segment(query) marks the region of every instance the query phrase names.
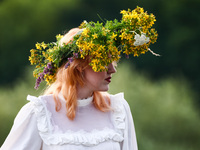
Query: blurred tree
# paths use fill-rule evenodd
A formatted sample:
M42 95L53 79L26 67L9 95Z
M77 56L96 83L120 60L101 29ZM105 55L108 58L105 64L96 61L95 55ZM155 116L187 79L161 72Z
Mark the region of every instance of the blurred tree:
M0 76L1 80L0 79L0 84L10 83L18 77L24 68L28 63L29 50L34 47L35 42L47 41L51 40L51 41L55 40L55 35L58 34L61 30L60 26L62 25L62 15L63 11L68 12L65 17L68 22L65 21L65 25L70 27L71 25L68 18L67 14L70 14L71 10L74 10L77 5L78 0L56 0L58 1L50 0L48 2L45 0L37 0L33 1L29 0L10 0L1 2L0 9L0 21L1 19L0 28L0 57L1 55L0 64L1 72Z

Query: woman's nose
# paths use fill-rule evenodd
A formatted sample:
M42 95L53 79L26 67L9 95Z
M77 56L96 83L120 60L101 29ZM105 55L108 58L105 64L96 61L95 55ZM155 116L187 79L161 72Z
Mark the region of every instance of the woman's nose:
M108 66L108 72L107 70L108 74L110 74L117 72L116 71L116 69L113 63L110 63Z

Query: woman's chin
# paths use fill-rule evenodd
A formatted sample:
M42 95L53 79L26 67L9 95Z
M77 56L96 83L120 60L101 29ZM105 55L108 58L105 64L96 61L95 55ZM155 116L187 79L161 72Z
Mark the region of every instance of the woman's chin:
M109 90L109 85L106 86L101 88L99 91L105 92Z

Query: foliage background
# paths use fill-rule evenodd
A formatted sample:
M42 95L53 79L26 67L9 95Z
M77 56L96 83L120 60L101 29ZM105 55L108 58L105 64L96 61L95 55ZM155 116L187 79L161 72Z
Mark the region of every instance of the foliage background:
M0 0L0 73L0 123L0 145L4 141L12 125L14 118L21 107L26 103L25 99L27 94L38 95L41 91L34 91L34 81L28 61L29 50L34 47L35 42L47 42L54 41L56 34L63 33L72 28L78 26L83 20L92 21L99 21L98 14L104 19L110 20L115 18L120 19L119 11L128 8L133 9L138 5L156 16L157 21L154 27L158 30L159 35L158 42L150 47L152 50L162 55L162 57L156 57L150 54L143 55L137 58L131 58L125 63L119 64L118 72L113 78L110 93L116 93L121 91L125 91L125 97L129 103L133 113L137 134L139 149L142 150L163 150L167 149L178 150L194 150L200 148L200 132L199 128L200 122L199 112L200 102L200 68L199 43L200 25L200 0L136 0L102 0L100 1L88 0L7 0Z

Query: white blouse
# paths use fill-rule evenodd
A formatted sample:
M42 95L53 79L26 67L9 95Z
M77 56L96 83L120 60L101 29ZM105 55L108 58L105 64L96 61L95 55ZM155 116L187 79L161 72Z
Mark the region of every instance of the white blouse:
M64 97L60 94L59 98L62 104L61 110L58 112L55 111L55 104L52 95L47 95L38 97L28 96L27 99L31 101L25 105L20 111L16 117L12 128L9 134L1 148L1 150L137 150L137 145L135 131L132 117L130 109L128 103L124 99L123 92L115 95L110 95L111 103L113 110L108 112L102 112L96 109L92 103L93 97L86 99L82 100L78 100L78 106L75 119L73 121L69 120L66 114L66 110Z

